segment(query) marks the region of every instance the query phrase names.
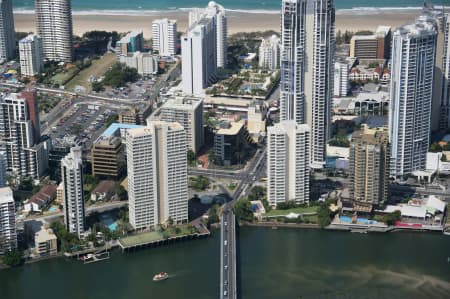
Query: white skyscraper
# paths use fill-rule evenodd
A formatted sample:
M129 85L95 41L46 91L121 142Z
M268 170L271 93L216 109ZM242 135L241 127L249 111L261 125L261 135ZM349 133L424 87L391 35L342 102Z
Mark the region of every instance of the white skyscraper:
M305 84L304 76L305 68L305 55L306 35L305 30L306 4L306 0L282 0L281 25L281 70L280 93L280 120L294 120L300 124L305 123L305 96L304 92Z
M422 15L432 18L436 22L437 28L436 53L433 98L432 108L431 127L431 131L442 130L444 131L448 128L450 128L450 14L445 12L443 9L439 9L425 3L423 8Z
M280 37L274 35L269 38L263 39L259 48L259 67L274 70L278 69L280 66Z
M269 204L274 207L283 202L288 201L292 201L300 203L309 201L309 186L310 178L309 173L310 169L309 162L309 150L310 130L306 124L299 125L293 120L282 121L267 129L267 191Z
M15 37L14 22L12 4L12 0L0 0L0 63L13 59L15 55L16 44L15 43Z
M331 99L333 95L334 47L334 34L335 12L333 0L315 0L311 1L301 0L282 0L282 9L281 67L280 112L281 120L294 120L299 124L307 123L311 130L311 136L310 160L312 168L321 168L325 164L326 148L331 122Z
M152 22L153 44L153 50L158 51L159 55L164 56L172 56L176 54L177 30L177 20L170 20L165 18L163 19L157 19Z
M159 121L154 121L149 123L148 127L132 129L127 132L126 142L128 175L129 214L130 224L136 229L153 229L156 225L166 223L170 218L176 223L188 222L188 187L186 134L182 126L177 123L170 123Z
M25 76L33 76L41 72L43 67L43 63L42 42L39 36L31 34L19 41L19 51L21 70L21 74Z
M217 67L222 68L226 66L227 62L227 33L228 35L227 22L226 11L224 7L214 1L210 1L205 9L195 9L190 11L189 18L189 26L192 26L194 23L199 21L203 18L212 18L215 25L214 25L216 33L216 51Z
M182 90L187 94L199 95L203 93L203 89L215 80L217 68L216 55L216 30L213 19L209 17L205 17L196 22L195 22L181 38L182 58Z
M73 58L73 32L72 21L71 0L35 0L35 15L37 27L37 33L42 39L42 45L44 60L48 61L67 62L71 62Z
M442 51L442 72L443 78L442 82L441 103L441 114L440 129L446 129L450 128L450 14L446 14L445 21L447 22L443 23L444 27L440 34L444 34L444 43Z
M350 68L349 64L345 62L336 62L334 66L334 96L337 97L343 97L347 96L347 94L350 88L350 82L349 78Z
M61 174L64 191L64 208L64 220L66 228L70 233L74 233L79 237L86 231L85 218L84 195L83 184L82 149L79 147L72 148L69 154L61 160Z
M406 175L416 171L425 169L427 152L429 146L434 72L436 48L436 38L437 34L435 21L426 17L421 17L413 24L404 26L396 30L393 36L391 82L391 99L389 123L389 133L391 148L390 175L396 177Z
M0 254L4 253L11 250L17 249L17 234L16 230L15 209L15 205L12 190L8 187L0 188Z

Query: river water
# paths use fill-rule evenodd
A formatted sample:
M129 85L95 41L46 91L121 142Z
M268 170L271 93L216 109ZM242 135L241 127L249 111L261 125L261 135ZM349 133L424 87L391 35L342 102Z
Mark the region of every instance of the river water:
M372 234L356 234L315 230L255 228L240 228L238 250L240 258L239 275L239 289L242 299L256 299L343 298L347 299L382 298L410 299L421 298L433 299L450 298L450 237L437 234L407 233ZM27 265L19 268L0 271L0 299L51 299L55 298L74 299L144 299L162 298L169 299L210 299L219 297L219 231L214 231L211 238L180 243L166 247L154 248L126 254L115 252L110 260L87 265L80 262L57 259ZM152 275L162 271L168 272L172 278L158 283L152 282Z

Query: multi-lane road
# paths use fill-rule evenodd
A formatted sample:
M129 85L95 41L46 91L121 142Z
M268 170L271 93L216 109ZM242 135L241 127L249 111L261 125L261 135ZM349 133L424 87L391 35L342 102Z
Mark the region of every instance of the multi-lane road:
M227 204L224 209L222 216L221 223L221 270L220 278L221 276L220 291L220 298L225 299L237 299L236 270L236 225L235 216L231 209L231 205Z

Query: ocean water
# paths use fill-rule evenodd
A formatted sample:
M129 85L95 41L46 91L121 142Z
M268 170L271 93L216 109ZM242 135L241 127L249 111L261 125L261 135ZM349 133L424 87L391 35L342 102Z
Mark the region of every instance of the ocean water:
M126 1L120 0L72 0L72 6L74 14L150 14L165 11L188 10L195 7L203 7L207 5L208 0L130 0ZM334 0L338 13L350 10L356 13L392 11L393 9L402 10L411 10L418 9L423 5L423 0L381 0L373 1L351 0ZM267 12L278 13L281 5L281 0L219 0L218 2L224 6L228 11L259 12ZM29 13L33 13L34 0L13 0L14 8L16 12ZM437 6L443 6L450 7L450 0L435 0L431 2Z

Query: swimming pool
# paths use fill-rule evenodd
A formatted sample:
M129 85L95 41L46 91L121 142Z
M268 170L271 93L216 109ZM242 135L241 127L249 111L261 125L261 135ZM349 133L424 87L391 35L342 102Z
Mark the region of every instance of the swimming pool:
M58 208L54 206L53 206L51 207L50 207L48 211L51 212L56 212Z
M359 218L358 216L357 221L357 223L369 225L372 224L377 224L377 221L373 220L371 220L364 218ZM348 223L352 223L352 218L347 216L341 216L339 217L342 222Z

